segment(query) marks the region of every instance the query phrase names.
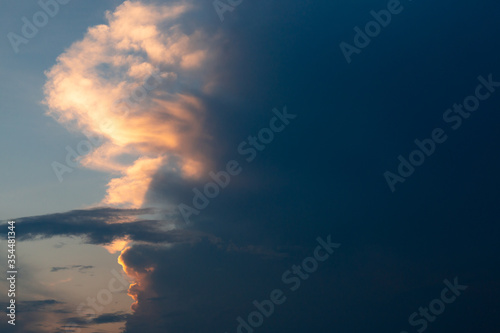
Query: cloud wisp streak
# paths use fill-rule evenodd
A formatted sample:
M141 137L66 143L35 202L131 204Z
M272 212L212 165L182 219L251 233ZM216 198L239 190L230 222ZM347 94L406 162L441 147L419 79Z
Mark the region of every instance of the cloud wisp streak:
M106 208L97 208L86 210L76 210L68 212L22 218L16 219L19 236L18 240L23 241L47 238L58 236L78 236L84 238L86 243L100 245L108 245L117 240L126 238L134 242L163 243L183 243L196 242L204 238L215 240L212 236L192 230L174 229L166 227L168 222L163 220L136 219L140 215L151 214L157 210L151 209L128 209Z

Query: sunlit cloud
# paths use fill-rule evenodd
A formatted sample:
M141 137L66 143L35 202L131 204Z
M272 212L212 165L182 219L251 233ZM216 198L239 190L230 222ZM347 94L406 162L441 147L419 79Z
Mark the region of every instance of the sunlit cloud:
M103 246L109 253L113 254L119 252L120 252L126 248L130 241L131 240L127 237L125 237L121 239L117 239L110 244L109 245L105 245Z
M112 173L115 177L109 182L106 196L101 203L123 207L138 208L142 206L153 175L165 165L185 178L195 178L200 176L210 162L206 149L199 147L200 140L210 139L203 128L205 109L199 98L193 95L193 89L201 92L210 81L201 69L210 58L210 38L201 30L184 31L181 27L181 19L195 7L186 0L167 5L146 4L134 1L126 1L114 11L106 14L107 23L89 28L83 39L75 43L59 56L56 64L46 74L48 79L45 88L45 103L48 107L48 114L71 130L103 137L103 144L81 159L81 164L88 168ZM156 88L148 92L138 104L126 105L121 102L150 83L150 75L156 71ZM190 86L191 92L183 91L180 87Z
M108 185L108 193L104 201L107 204L116 205L123 204L137 207L142 205L144 196L153 175L159 168L164 158L158 157L160 158L141 158L136 160L134 164L124 171L124 177L112 179Z
M149 283L148 278L151 273L155 271L156 264L152 262L146 263L140 267L134 267L126 264L124 257L128 257L131 247L124 249L118 259L118 262L122 267L124 271L134 282L130 286L128 290L128 295L135 301L131 306L131 310L136 310L139 302L139 297L145 293L147 293L148 297L155 297L156 295L151 294L150 288L148 288Z

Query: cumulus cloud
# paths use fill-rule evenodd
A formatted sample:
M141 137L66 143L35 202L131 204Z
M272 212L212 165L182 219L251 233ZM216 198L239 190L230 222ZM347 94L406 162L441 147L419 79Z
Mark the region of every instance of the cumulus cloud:
M218 89L218 79L226 80L225 93L236 90L232 75L243 74L246 87L256 82L249 82L247 74L256 75L254 69L235 60L241 42L226 33L223 38L205 23L185 19L195 7L188 0L158 5L127 0L113 12L107 14L107 24L90 28L82 40L74 44L58 58L56 65L47 72L48 79L45 89L48 114L71 129L102 137L104 143L80 161L84 166L114 174L102 204L116 207L85 210L19 219L18 224L21 241L60 235L83 237L87 243L105 245L110 252L121 251L119 262L129 277L134 280L128 291L133 300L134 315L127 317L127 332L147 331L185 332L216 331L223 327L233 326L234 317L247 311L248 302L263 289L257 281L278 277L282 266L274 265L289 258L282 251L269 245L269 239L260 238L263 229L256 233L251 230L250 224L267 225L277 217L272 213L256 214L255 203L269 199L256 193L261 183L249 167L244 169L247 174L231 181L231 188L225 189L226 199L225 206L215 200L199 220L210 220L210 226L196 222L193 227L176 225L178 216L170 212L143 208L151 205L167 209L192 200L193 187L202 187L209 171L223 169L229 159L235 158L237 144L267 122L273 105L264 108L247 105L236 112L234 106L223 105L211 95ZM155 81L159 85L143 94L139 103L130 103L126 100L151 83ZM237 118L246 112L253 115L252 123ZM215 64L219 71L215 75L210 69ZM229 74L231 68L239 68L234 74ZM209 2L206 9L214 10ZM225 101L234 97L224 95ZM269 280L266 285L277 283ZM255 99L245 96L246 101Z
M124 251L120 257L120 261L124 266L128 275L134 278L136 282L129 288L129 293L135 300L133 307L134 313L128 319L125 332L137 332L146 330L152 332L212 332L228 330L236 323L235 318L247 311L254 297L262 294L262 285L269 283L270 278L280 276L275 272L282 268L278 265L283 258L276 257L265 260L258 254L229 251L225 248L209 242L203 241L195 244L179 244L172 247L145 244L134 246ZM278 284L279 279L273 283Z
M245 163L244 170L193 222L195 230L176 228L170 218L145 219L156 212L143 210L88 210L23 219L18 223L19 239L27 240L55 235L82 236L89 243L109 246L112 251L124 249L119 259L128 275L135 280L128 293L135 299L133 315L127 317L126 332L236 332L236 318L255 310L252 301L268 298L270 290L283 287L280 274L310 255L310 244L318 235L335 234L334 239L347 244L339 256L325 263L304 285L259 328L258 332L396 331L416 305L401 306L409 297L427 302L436 296L431 290L441 290L441 279L460 272L477 277L476 284L486 286L471 305L483 312L480 305L491 299L495 267L476 264L494 261L495 231L480 235L485 245L453 253L442 246L450 228L437 229L426 212L442 212L441 221L463 221L463 214L441 200L427 210L418 210L403 224L415 202L394 206L394 198L380 193L375 171L361 168L368 161L383 160L384 152L375 150L376 132L386 125L352 111L352 103L359 95L359 81L348 82L341 77L363 74L366 68L353 72L334 59L339 46L325 41L341 40L346 7L337 2L303 1L290 2L276 1L246 2L225 16L223 43L212 43L216 35L203 16L201 21L190 17L194 4L168 1L153 5L128 0L107 16L107 24L90 28L84 38L70 47L47 74L46 99L50 115L70 128L102 136L105 143L81 161L85 166L114 173L102 204L143 207L192 202L194 187L201 188L206 180L197 178L209 171L222 170L228 160L235 158L235 145L260 128L269 117L263 111L286 104L303 115L299 125L265 149L251 165ZM153 81L161 83L137 103L126 103L127 98ZM222 26L210 2L202 2L218 27ZM493 323L497 318L492 311L487 319L482 314L463 316ZM372 110L373 102L359 97L358 110ZM454 240L456 250L470 237L469 229ZM99 318L106 323L126 318L119 314ZM203 97L224 89L224 100ZM207 70L215 57L218 61L216 74ZM397 90L382 73L377 78ZM162 80L147 78L155 70ZM380 57L367 65L378 68ZM463 321L455 321L453 326L463 329ZM484 203L477 204L477 211L484 211ZM469 263L476 273L466 272ZM453 260L444 266L443 257ZM223 52L213 50L222 44ZM427 244L422 255L422 241Z
M70 129L102 137L104 143L80 161L85 167L112 172L117 176L109 182L107 194L102 203L126 207L141 207L145 195L154 173L167 164L171 170L186 178L199 176L209 162L208 149L200 143L209 139L202 126L205 115L205 108L197 93L201 94L207 84L214 85L207 76L204 69L214 55L210 47L215 37L209 36L200 29L184 29L181 23L183 18L195 7L189 1L180 1L168 4L147 4L136 1L126 1L111 12L106 13L107 23L89 28L83 39L75 43L59 56L56 63L46 74L48 79L45 88L45 103L48 107L48 114ZM129 97L145 91L139 103L123 103ZM144 89L152 85L155 80L155 89Z

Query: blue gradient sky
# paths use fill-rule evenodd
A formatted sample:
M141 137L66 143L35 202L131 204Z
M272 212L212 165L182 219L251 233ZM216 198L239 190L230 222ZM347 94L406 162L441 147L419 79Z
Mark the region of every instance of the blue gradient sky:
M1 12L2 30L5 36L1 40L1 90L0 95L2 132L1 149L5 156L16 156L16 159L6 159L1 167L2 174L10 176L2 177L1 195L1 218L5 219L23 215L34 215L66 210L92 204L101 199L104 189L105 175L83 169L66 175L64 182L60 183L52 170L51 163L55 161L64 161L66 155L65 146L75 147L84 137L78 133L70 133L51 118L45 115L46 107L40 103L44 99L43 86L46 79L44 72L54 64L56 57L75 41L82 38L89 26L104 23L104 12L117 5L119 1L98 1L90 2L72 1L60 7L60 12L31 40L27 45L21 44L19 54L15 54L6 36L8 32L20 33L23 16L29 17L41 9L35 1L29 2L5 1L4 6L9 9Z

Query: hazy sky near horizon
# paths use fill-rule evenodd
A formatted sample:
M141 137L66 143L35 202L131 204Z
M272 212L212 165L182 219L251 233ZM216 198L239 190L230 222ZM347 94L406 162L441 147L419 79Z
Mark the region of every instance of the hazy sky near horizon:
M467 331L492 332L498 316L498 218L500 91L500 48L497 36L500 5L494 1L348 1L232 1L231 9L218 14L212 1L178 0L72 0L60 5L33 37L13 48L8 34L23 35L24 17L31 21L42 8L38 1L5 1L0 16L0 152L0 221L16 220L19 302L16 328L0 320L1 332L79 332L83 333L140 332L236 332L244 319L240 332L414 332L425 325L408 322L412 313L441 295L441 290L456 277L466 288L437 320L425 323L429 332ZM286 299L258 327L248 328L251 313L278 288ZM389 10L394 11L375 35L360 37L357 30ZM476 111L460 111L453 105L479 93L482 97ZM312 256L318 265L306 276L292 268ZM420 165L404 164L413 159L419 146L425 161ZM8 303L6 281L1 281L0 306ZM75 162L67 153L91 148ZM435 136L431 154L420 145ZM341 43L357 50L346 57ZM387 171L401 178L391 185ZM342 244L330 253L326 243ZM317 246L329 259L318 260ZM2 240L1 252L7 256L7 245ZM0 259L0 269L6 271L6 260Z

